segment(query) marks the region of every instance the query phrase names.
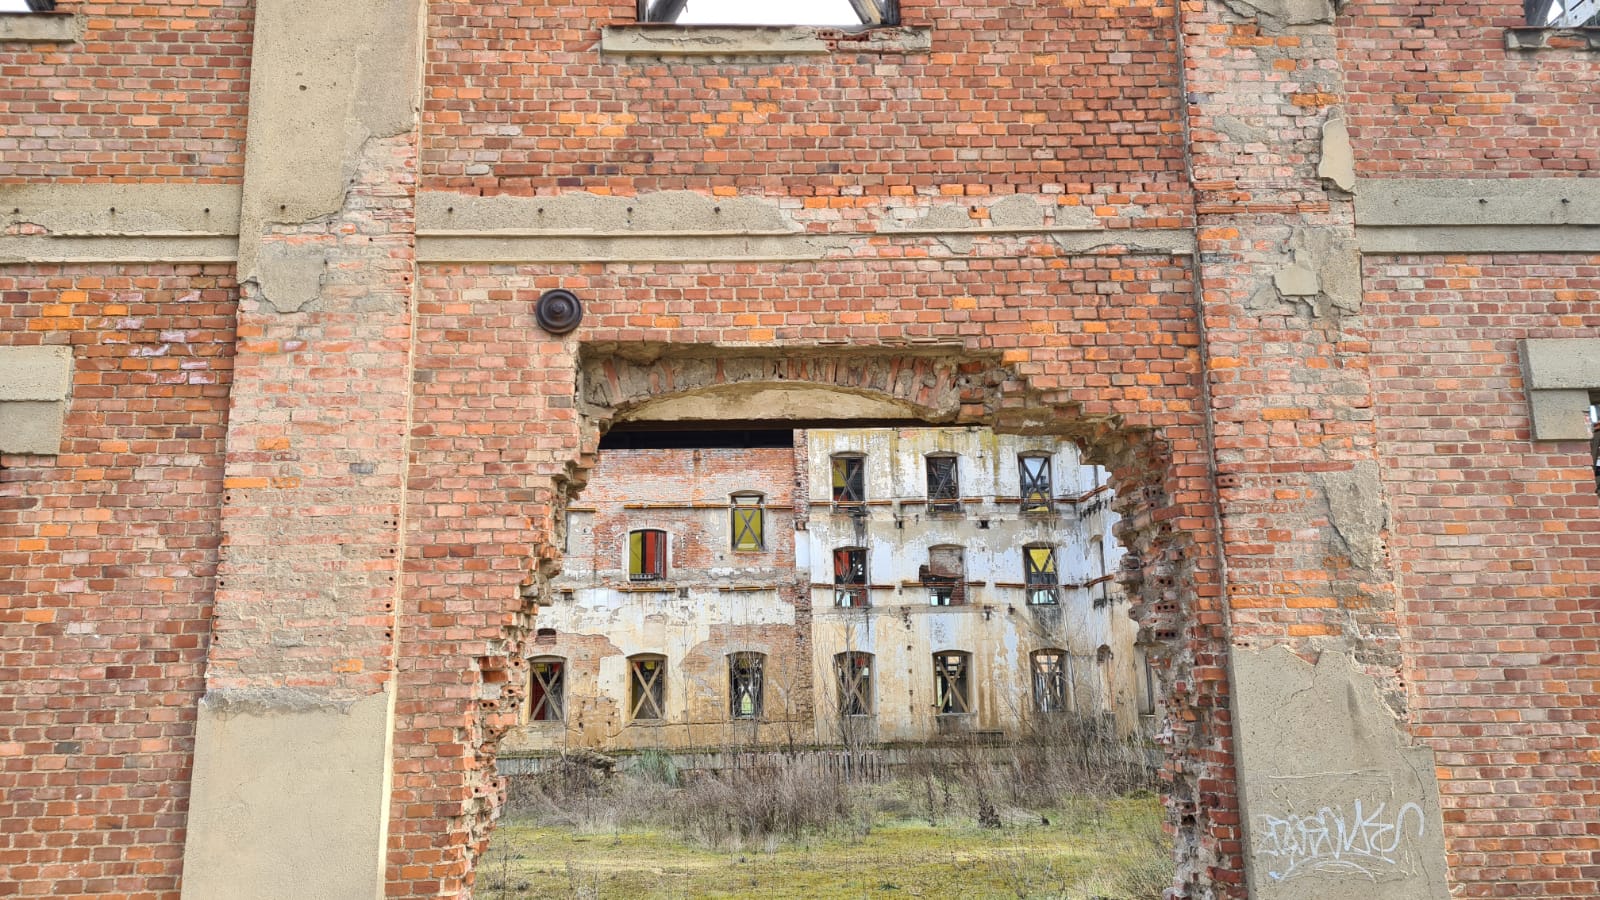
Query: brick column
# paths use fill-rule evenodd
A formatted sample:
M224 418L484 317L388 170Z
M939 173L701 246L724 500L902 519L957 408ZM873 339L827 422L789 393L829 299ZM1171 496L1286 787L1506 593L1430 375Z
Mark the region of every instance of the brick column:
M206 687L200 710L183 885L185 897L303 897L311 884L320 898L382 896L392 748L397 603L404 530L404 488L411 374L417 119L421 77L422 5L418 0L355 0L333 5L307 0L261 0L257 5L239 255L239 341L228 426L222 549Z
M1243 827L1240 845L1246 872L1217 871L1220 889L1244 875L1251 898L1445 897L1441 825L1430 751L1410 744L1400 677L1393 571L1385 544L1388 520L1380 475L1352 205L1352 161L1338 101L1343 92L1332 5L1321 2L1189 0L1181 4L1191 172L1196 192L1198 264L1227 579L1234 754ZM1353 834L1371 846L1306 846L1301 827Z

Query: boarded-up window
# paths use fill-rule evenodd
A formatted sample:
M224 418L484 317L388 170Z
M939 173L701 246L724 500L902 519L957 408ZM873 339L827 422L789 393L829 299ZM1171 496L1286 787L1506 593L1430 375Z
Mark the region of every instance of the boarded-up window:
M564 687L565 661L559 658L547 657L530 660L530 721L561 721L564 717Z
M1045 514L1053 511L1053 502L1050 464L1052 458L1047 455L1025 455L1019 457L1020 497L1022 512L1026 514Z
M865 502L864 479L864 458L856 455L834 456L831 461L832 497L834 503L858 504Z
M930 547L929 552L929 563L920 570L920 580L929 587L929 605L939 606L962 605L965 601L965 577L963 548L951 545Z
M729 654L730 700L730 716L735 719L758 719L762 717L763 704L765 655L757 652L741 652Z
M834 551L834 577L836 588L835 602L838 607L864 607L868 605L866 569L866 552L865 548L839 548Z
M660 530L646 529L629 532L629 578L636 581L664 579L666 570L666 552L667 548L666 533Z
M871 653L847 652L835 655L835 664L840 714L846 716L863 716L872 714L872 681L873 657Z
M764 549L764 510L762 506L763 497L759 494L738 494L732 496L731 519L732 548L737 551L759 551Z
M1030 605L1054 605L1058 603L1058 580L1054 547L1035 545L1030 545L1023 548L1025 586L1027 601Z
M933 655L935 682L935 708L938 715L965 715L973 711L970 677L970 654L962 651L943 651Z
M1036 650L1032 655L1032 671L1033 697L1035 710L1040 713L1058 713L1071 709L1071 668L1070 657L1065 651L1057 649Z
M666 659L658 655L640 655L629 658L630 685L629 698L630 718L636 721L657 721L664 718L664 707Z
M950 455L930 455L925 458L927 485L927 495L931 511L950 512L959 509L959 500L960 496L957 457Z

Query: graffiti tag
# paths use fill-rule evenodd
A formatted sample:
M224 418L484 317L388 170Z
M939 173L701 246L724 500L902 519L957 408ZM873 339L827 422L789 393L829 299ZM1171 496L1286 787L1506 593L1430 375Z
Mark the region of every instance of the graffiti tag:
M1414 818L1416 838L1425 833L1425 815L1417 803L1406 803L1388 816L1386 803L1378 802L1375 807L1365 807L1361 799L1349 804L1319 807L1314 814L1302 815L1291 812L1282 817L1267 815L1258 817L1258 854L1269 858L1268 876L1277 882L1312 873L1359 875L1373 880L1402 863L1404 837L1408 818Z

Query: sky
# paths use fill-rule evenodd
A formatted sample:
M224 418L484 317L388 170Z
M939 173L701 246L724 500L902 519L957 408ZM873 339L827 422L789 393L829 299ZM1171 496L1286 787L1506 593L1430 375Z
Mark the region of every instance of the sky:
M17 11L25 11L28 9L25 0L0 0L0 12Z
M847 0L688 0L684 11L677 21L678 24L776 24L799 25L859 25L860 20Z

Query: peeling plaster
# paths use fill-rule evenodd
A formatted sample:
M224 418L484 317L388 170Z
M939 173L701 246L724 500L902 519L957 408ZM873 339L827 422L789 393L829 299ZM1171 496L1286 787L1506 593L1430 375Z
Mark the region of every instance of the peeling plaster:
M1349 551L1352 562L1361 569L1372 570L1381 567L1384 550L1383 533L1388 528L1389 517L1376 462L1364 461L1356 463L1351 471L1317 473L1316 479L1328 502L1331 525Z

